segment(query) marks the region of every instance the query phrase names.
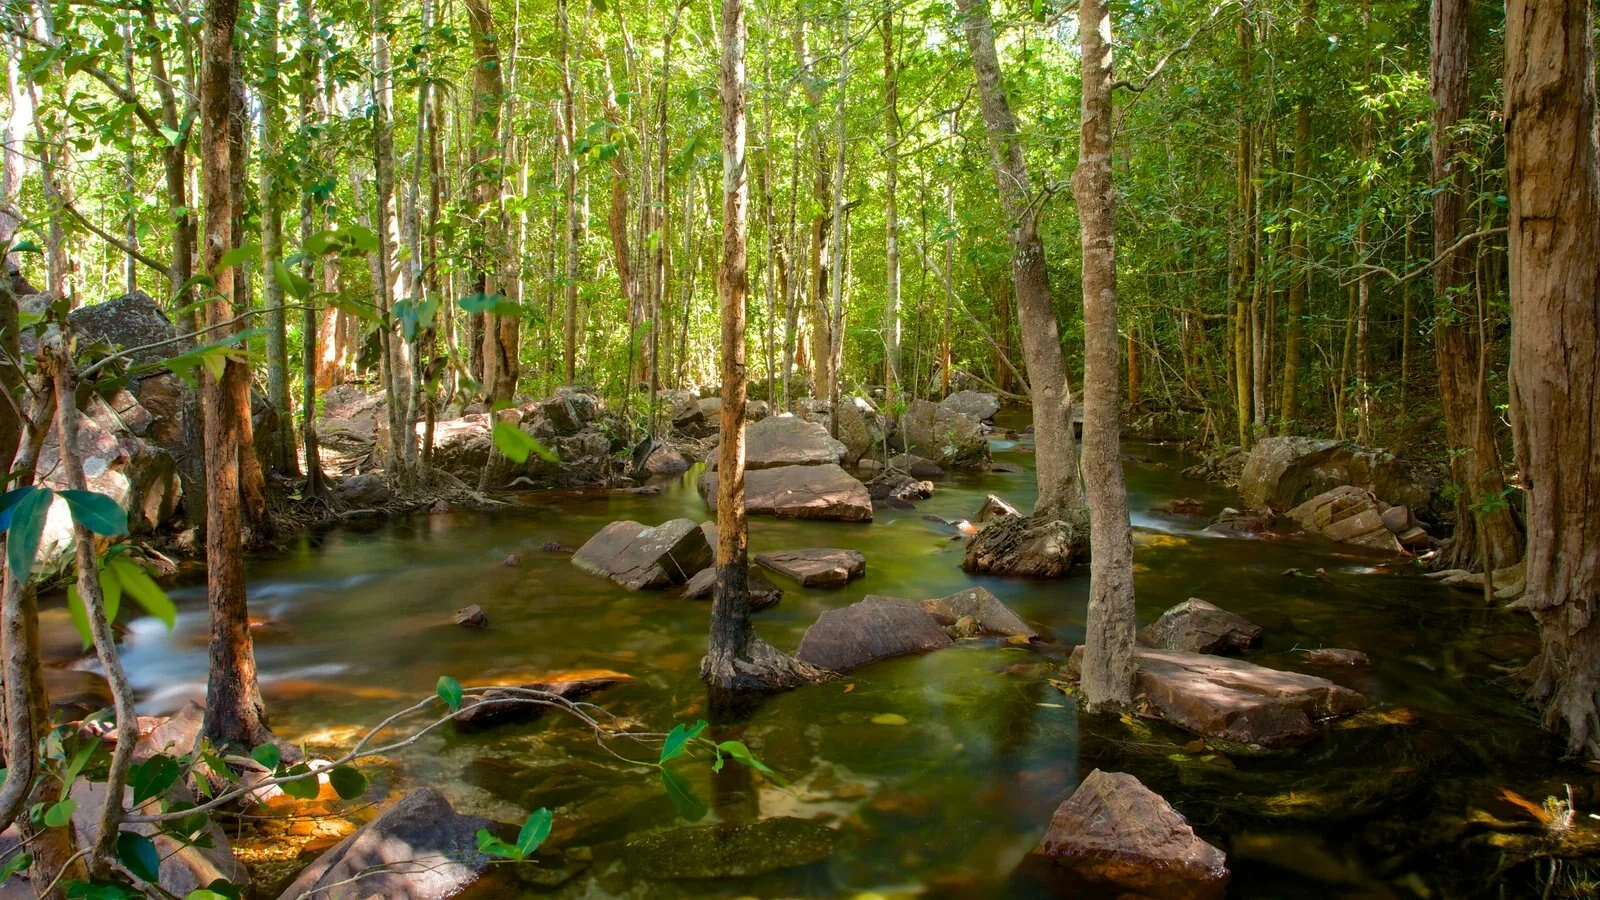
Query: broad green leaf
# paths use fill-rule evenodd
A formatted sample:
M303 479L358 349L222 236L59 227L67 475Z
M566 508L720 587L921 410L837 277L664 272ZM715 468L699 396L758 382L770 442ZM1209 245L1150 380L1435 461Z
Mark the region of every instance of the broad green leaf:
M771 769L753 756L745 744L737 740L722 741L717 746L719 757L723 754L759 771L771 775L775 774Z
M688 743L698 737L707 728L707 721L700 720L692 727L684 723L677 723L669 733L662 747L659 763L665 763L681 755L686 749Z
M66 897L70 900L143 900L144 894L122 883L96 879L91 881L70 881L65 884Z
M708 814L709 808L692 793L687 782L679 775L668 768L662 767L659 771L663 786L671 801L678 816L688 822L698 822Z
M289 267L281 260L273 260L273 273L276 281L288 296L297 301L304 301L311 295L312 289L310 282L303 276Z
M98 573L105 613L108 623L114 622L120 610L122 591L121 581L114 570L110 568L108 559L102 559Z
M143 762L135 764L129 769L129 784L133 791L135 807L164 794L177 780L181 772L178 762L172 757L163 753L157 753Z
M7 565L19 582L25 582L31 573L38 550L47 514L55 493L47 488L36 488L17 501L11 512L11 517L7 533Z
M75 522L96 534L109 537L128 534L128 523L127 514L116 501L104 494L83 490L66 489L57 492L67 503Z
M540 808L531 814L520 831L516 845L519 851L525 856L533 854L548 836L552 828L553 816L549 808Z
M197 889L186 895L184 900L239 900L243 895L242 887L222 878L216 878L204 888Z
M247 244L240 247L233 248L223 253L219 258L214 274L230 269L260 256L261 248L259 244Z
M146 612L162 621L170 631L175 625L176 608L171 599L150 577L140 565L122 556L117 556L107 564L114 570L124 592L135 600Z
M43 816L44 824L49 827L63 827L69 823L76 806L76 800L69 797L53 804L46 810Z
M93 645L92 630L89 623L86 610L76 583L68 583L66 590L70 618L85 650Z
M436 693L446 704L452 712L459 710L463 696L463 688L457 680L447 675L441 675L436 684Z
M7 491L0 495L0 532L9 529L13 512L18 502L34 491L36 487L32 485L28 485ZM9 473L8 480L14 473Z
M358 224L349 224L340 229L340 237L358 252L367 253L376 252L379 246L378 237L372 229Z
M495 445L507 458L519 464L525 463L531 454L551 462L559 462L559 456L530 435L507 422L495 421L492 434Z
M281 749L276 743L268 742L255 747L251 752L251 758L270 771L275 771L281 760Z
M309 777L298 780L283 782L279 786L282 791L289 796L297 799L308 800L315 799L321 790L317 777ZM312 770L304 763L299 763L286 770L284 775L289 776L304 775Z
M33 858L30 853L20 853L12 856L0 867L0 884L6 882L14 875L25 870L32 864Z
M118 834L116 845L118 858L133 875L147 882L155 883L159 881L160 858L152 841L143 835L132 832L124 831Z
M332 769L328 773L329 782L341 799L352 800L362 796L368 788L368 779L361 771L352 766L344 765Z
M39 244L31 240L25 239L15 242L9 249L8 253L39 253L44 250Z
M477 846L480 853L500 858L512 860L521 860L524 856L518 848L493 835L485 828L481 828L476 832Z

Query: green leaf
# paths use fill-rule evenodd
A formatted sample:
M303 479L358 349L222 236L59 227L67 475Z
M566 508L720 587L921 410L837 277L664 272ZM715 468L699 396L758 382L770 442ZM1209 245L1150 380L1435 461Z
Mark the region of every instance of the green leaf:
M663 767L659 770L663 786L671 801L678 816L688 822L698 822L708 814L709 808L693 794L685 780L671 769Z
M57 492L67 503L75 522L96 534L109 537L128 534L127 514L116 501L104 494L83 490L66 489Z
M261 255L261 248L259 244L247 244L240 247L233 248L225 252L220 256L216 267L213 273L214 275L256 258Z
M303 276L289 267L281 260L273 260L273 272L275 280L289 297L297 301L304 301L311 295L312 289L310 282Z
M31 573L38 550L46 517L54 495L49 488L36 488L16 502L12 510L7 536L7 565L19 582L25 582Z
M349 765L343 765L332 769L328 773L329 782L341 799L348 800L353 800L363 795L368 788L368 778L359 770Z
M85 651L93 645L93 638L85 607L80 594L75 583L69 583L66 590L69 614Z
M129 767L129 784L133 791L133 805L137 807L152 799L162 795L176 783L181 771L179 764L173 757L163 753L158 753L141 762Z
M124 592L130 596L149 614L160 619L170 631L175 626L176 608L171 599L150 577L140 565L122 556L110 560L108 566L114 570Z
M12 489L0 495L0 532L9 529L12 516L17 503L34 491L36 487L31 484L23 487ZM15 473L8 473L8 480Z
M377 234L370 228L357 224L351 224L340 229L340 238L359 252L367 253L376 252L379 246Z
M459 710L463 696L463 688L457 680L447 675L441 675L436 684L436 693L446 704L452 712Z
M24 252L39 253L44 249L38 244L31 240L25 239L16 242L11 246L8 252L13 253L26 253Z
M197 889L184 896L184 900L240 900L243 894L241 886L218 877L204 888Z
M516 845L519 851L525 856L533 854L545 840L551 831L554 816L548 808L540 808L531 814L520 831Z
M268 742L255 747L251 752L251 758L270 771L275 771L281 760L281 749L276 743Z
M176 146L179 142L182 136L178 130L165 126L158 126L159 132L169 145Z
M33 858L30 853L19 853L9 858L0 869L0 884L6 882L14 875L25 870L32 864Z
M524 857L518 848L493 835L485 828L481 828L475 833L479 852L495 857L512 860L520 860Z
M118 858L132 874L146 882L155 883L159 882L160 857L152 841L143 835L132 832L124 831L119 833L116 844Z
M69 823L76 806L76 800L70 797L59 801L49 807L45 812L43 818L44 824L49 827L64 827Z
M662 747L659 763L663 764L681 755L686 749L688 743L699 736L707 728L706 720L698 720L692 728L685 723L677 723L669 733Z
M98 573L105 613L108 623L114 622L120 610L120 604L123 591L120 579L110 567L107 560L102 559Z
M284 782L278 785L285 794L296 799L307 800L315 799L321 790L317 777L310 777L294 781ZM298 763L286 770L285 776L304 775L312 771L305 763Z
M720 742L717 746L719 755L724 754L754 769L770 775L775 775L774 771L755 758L742 742L734 740Z
M505 457L519 464L525 463L531 454L551 462L559 462L559 456L530 435L509 423L502 421L495 421L492 434L495 445Z

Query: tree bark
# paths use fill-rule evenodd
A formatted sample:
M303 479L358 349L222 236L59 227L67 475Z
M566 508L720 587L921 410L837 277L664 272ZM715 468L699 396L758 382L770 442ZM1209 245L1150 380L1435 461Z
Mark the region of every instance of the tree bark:
M1085 344L1083 465L1091 522L1091 578L1081 685L1087 706L1124 705L1132 701L1135 612L1130 518L1119 450L1117 300L1114 188L1112 180L1112 85L1113 63L1111 19L1107 0L1080 0L1079 15L1082 79L1080 154L1072 185L1080 216Z
M1462 232L1468 176L1467 165L1455 159L1462 148L1456 130L1469 102L1469 3L1465 0L1434 0L1431 10L1431 87L1434 103L1432 170L1434 186L1432 201L1435 267L1433 273L1435 317L1434 332L1441 402L1445 414L1446 436L1452 452L1452 475L1458 489L1455 504L1456 531L1440 560L1447 566L1469 568L1488 563L1491 569L1511 565L1522 557L1522 537L1512 508L1502 500L1505 486L1487 398L1479 387L1475 362L1475 317L1469 295L1473 261L1465 249L1455 247ZM1492 560L1477 560L1483 541L1477 533L1483 529Z
M899 149L898 82L894 33L895 18L893 0L886 0L881 23L884 54L885 206L885 298L884 325L886 352L886 397L892 398L899 389L901 378L901 270L897 193L899 173Z
M248 386L248 368L236 360L228 360L220 380L205 372L201 386L204 410L206 497L206 555L211 629L204 733L219 745L255 746L267 736L265 711L259 690L248 619L243 566L243 518L241 508L241 458L248 450L242 439L234 385ZM200 81L201 144L205 233L204 247L206 268L215 273L214 300L206 306L208 325L216 326L235 317L237 269L218 270L221 257L232 245L233 199L230 150L231 83L234 71L233 36L238 14L238 0L207 0L203 22L203 62Z
M1037 455L1038 498L1033 513L1038 518L1082 519L1083 497L1071 417L1072 399L1065 369L1043 245L1018 128L1003 87L987 0L959 0L966 40L973 64L1010 243L1012 270L1033 409Z
M569 6L567 0L556 0L559 35L559 71L562 89L562 128L565 226L564 237L565 320L565 383L572 386L576 377L578 283L577 285L579 222L577 216L577 162L575 154L575 116L574 93L571 69Z
M1511 378L1516 444L1527 488L1528 546L1525 601L1539 623L1542 649L1532 668L1534 697L1544 702L1546 725L1566 732L1569 752L1600 758L1600 533L1600 441L1593 426L1600 418L1600 152L1596 138L1596 100L1593 7L1587 0L1541 3L1513 0L1507 4L1505 68L1512 344Z
M275 266L282 261L283 227L277 173L281 150L279 136L281 109L281 93L278 80L279 52L278 5L266 2L262 7L262 35L263 73L258 92L260 102L259 151L264 317L266 336L268 399L276 414L279 425L277 434L264 436L272 452L272 467L277 473L298 477L299 471L293 431L293 417L290 404L285 291L276 275Z
M745 61L746 31L743 0L722 0L720 77L722 113L723 205L722 255L718 283L721 306L721 352L722 398L719 447L716 570L708 655L701 662L701 676L710 689L714 710L734 709L753 696L792 689L813 680L815 672L760 639L751 623L746 589L748 572L745 496L745 418L747 379L745 344L745 302L748 289L747 248L748 161L746 156Z

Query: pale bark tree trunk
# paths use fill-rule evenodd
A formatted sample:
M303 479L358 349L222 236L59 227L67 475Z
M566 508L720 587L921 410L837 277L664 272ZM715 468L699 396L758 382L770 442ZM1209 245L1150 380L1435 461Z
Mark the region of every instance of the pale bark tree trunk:
M579 230L577 191L578 166L575 151L575 113L574 92L571 68L569 7L567 0L556 0L559 35L559 73L562 91L562 169L564 177L565 230L564 235L565 321L564 339L565 383L571 386L576 380L576 369L578 306L578 274Z
M893 2L886 2L881 25L884 49L885 107L884 113L885 143L885 290L884 328L887 361L886 368L886 397L892 397L899 390L901 379L901 281L897 195L899 172L899 153L898 78L896 65L894 31L895 19Z
M250 450L242 439L234 385L248 386L248 368L240 362L228 360L221 380L202 374L207 492L206 553L211 630L204 733L219 745L256 746L267 736L265 709L259 691L248 620L243 563L241 493L241 457ZM218 270L221 257L232 245L233 198L230 167L230 116L232 111L233 37L238 15L238 0L207 0L203 22L203 62L200 80L201 153L203 170L204 257L207 270L215 272L214 299L205 310L211 326L233 318L236 306L236 269Z
M504 225L498 185L504 174L504 148L500 146L502 110L505 94L501 55L492 10L486 0L468 0L467 7L474 49L473 92L470 159L477 172L475 202L479 223L479 261L473 279L475 292L491 296L500 292L505 283ZM487 400L511 399L517 378L517 340L511 343L508 356L505 342L507 323L500 321L507 318L514 334L516 317L484 313L471 315L471 351L474 374L481 379L481 388Z
M261 36L264 74L258 92L260 102L259 151L263 274L268 385L268 399L277 415L279 433L263 436L272 451L272 466L278 473L294 476L299 474L290 401L285 292L276 275L275 265L282 261L283 225L276 168L279 164L279 125L281 94L277 76L279 61L279 29L276 3L265 3L262 8L263 32Z
M393 137L393 94L386 0L373 0L370 5L373 61L373 107L372 126L378 248L374 271L378 276L374 288L379 324L380 369L390 436L386 468L389 479L401 493L409 493L415 485L411 467L415 430L407 427L406 406L409 395L406 375L409 370L409 356L394 329L393 309L396 303L408 295L408 279L398 256L402 242L398 224Z
M815 672L760 639L751 623L747 591L748 562L745 499L745 413L747 380L745 344L745 304L748 287L747 260L748 179L746 145L744 0L722 0L720 77L722 110L723 212L722 254L718 282L721 305L721 354L722 398L719 447L716 572L708 654L701 662L701 678L709 685L714 709L734 709L750 697L795 688L813 679Z
M1533 666L1533 696L1545 703L1545 724L1566 731L1569 752L1600 758L1600 618L1600 440L1593 425L1600 420L1600 149L1597 144L1593 5L1585 0L1512 0L1507 4L1505 69L1512 344L1511 378L1516 444L1527 489L1528 547L1525 602L1540 624L1542 653Z
M1514 564L1522 555L1522 537L1511 506L1501 501L1505 487L1487 396L1480 390L1474 361L1475 319L1468 293L1473 263L1465 247L1452 249L1462 234L1468 174L1466 164L1456 159L1462 143L1455 131L1469 104L1469 4L1464 0L1434 0L1431 12L1431 87L1434 103L1432 174L1434 183L1432 217L1436 263L1433 273L1435 317L1434 332L1441 402L1445 415L1447 440L1452 451L1452 476L1458 488L1455 506L1456 532L1440 559L1448 566L1464 568L1487 563L1491 569ZM1486 561L1477 559L1485 538L1492 558Z
M1114 188L1112 180L1112 84L1113 64L1111 19L1107 0L1081 0L1079 8L1082 84L1080 160L1072 182L1080 217L1085 343L1083 466L1091 520L1091 577L1081 684L1087 706L1124 705L1132 702L1135 613L1130 519L1119 450L1117 302Z
M1033 512L1035 517L1082 520L1083 492L1078 476L1078 462L1071 418L1072 401L1063 359L1057 319L1053 308L1045 255L1018 128L1003 87L987 0L959 0L966 40L973 63L1011 247L1011 260L1027 373L1031 390L1037 452L1038 499Z
M807 127L807 141L811 149L813 170L812 192L815 208L810 227L809 276L806 288L811 329L810 352L813 397L828 398L832 396L835 374L832 368L832 320L827 301L831 267L830 248L830 228L838 226L831 214L835 190L830 177L831 168L823 130L814 120ZM808 105L816 109L824 101L821 87L816 78L804 21L798 21L795 34L796 50L801 72L801 83Z

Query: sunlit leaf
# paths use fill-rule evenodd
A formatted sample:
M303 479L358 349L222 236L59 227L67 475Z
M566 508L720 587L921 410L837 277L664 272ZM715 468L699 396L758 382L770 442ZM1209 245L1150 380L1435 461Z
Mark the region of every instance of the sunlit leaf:
M436 693L446 704L452 712L459 710L463 697L463 688L457 680L447 675L441 675L436 684Z
M332 769L328 773L329 782L341 799L352 800L360 797L366 792L369 783L367 777L359 770L351 766L343 765Z
M554 452L530 435L507 422L495 421L492 434L495 445L507 458L519 464L525 463L530 455L536 455L547 461L555 462L560 459Z
M65 489L56 492L66 501L75 522L96 534L104 536L116 536L128 533L128 520L126 511L114 500L105 494L84 490Z
M125 593L133 598L146 612L162 621L170 631L174 626L176 618L176 607L168 595L150 577L140 565L122 556L117 556L107 564L115 571Z
M525 856L533 854L550 834L554 816L548 808L541 808L531 813L520 832L515 846Z
M315 799L321 790L317 777L308 777L293 781L287 781L279 784L280 789L287 795L296 799L307 800ZM311 772L307 764L302 762L290 767L283 775L287 776L305 775Z
M44 824L49 827L64 827L69 823L76 806L76 800L69 797L53 804L46 810L43 816Z
M679 756L686 750L688 743L698 737L707 728L707 722L699 719L693 727L683 723L677 723L669 733L662 747L659 763L665 763Z
M269 771L275 771L281 760L281 748L275 743L269 741L254 748L251 752L250 757Z

